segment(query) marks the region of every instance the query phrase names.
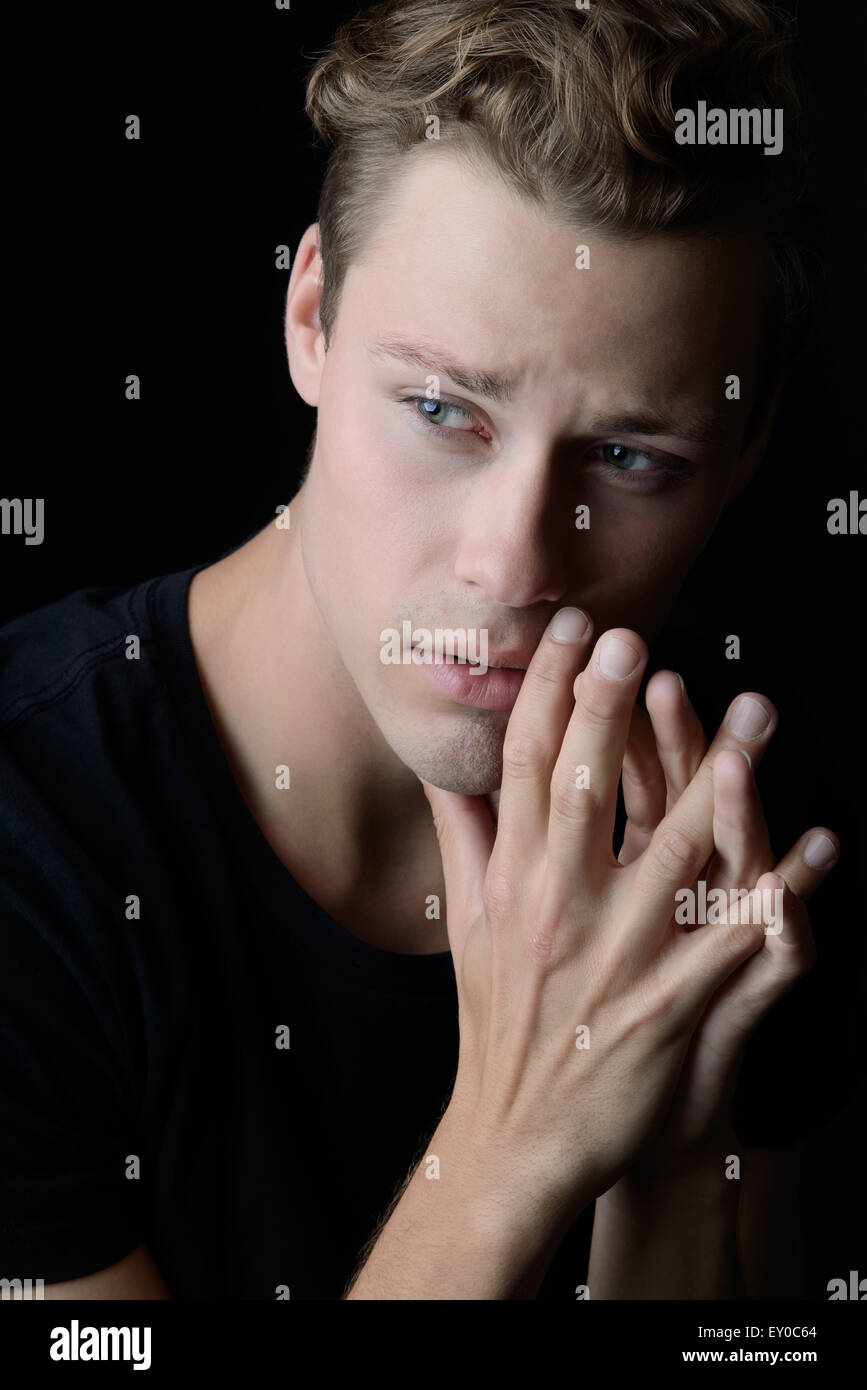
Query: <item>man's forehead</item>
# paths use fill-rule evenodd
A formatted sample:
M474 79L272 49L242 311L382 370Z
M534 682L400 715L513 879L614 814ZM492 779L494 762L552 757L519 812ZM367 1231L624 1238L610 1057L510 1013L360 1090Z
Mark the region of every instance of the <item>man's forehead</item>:
M757 357L763 295L753 273L684 251L683 260L657 256L649 247L605 247L592 242L589 269L577 269L561 255L537 255L535 267L459 255L435 266L423 256L376 267L360 266L349 288L355 326L377 357L402 360L420 371L448 376L456 385L479 398L507 404L544 374L566 380L572 371L585 382L599 375L612 382L623 375L640 380L642 394L657 394L668 386L679 396L706 370L718 384L720 371L748 374Z
M631 264L641 276L649 258L657 270L673 268L677 262L700 260L718 274L724 265L736 265L738 275L747 272L746 260L764 259L764 239L734 224L692 229L662 228L650 231L599 228L591 212L584 223L551 202L536 201L521 193L487 160L468 158L462 150L432 145L411 151L384 198L368 210L370 237L363 253L391 270L400 261L417 273L432 262L450 265L452 274L484 272L487 261L507 260L516 279L539 266L544 280L560 270L574 271L577 243L589 243L593 251L586 265L611 259L616 279Z

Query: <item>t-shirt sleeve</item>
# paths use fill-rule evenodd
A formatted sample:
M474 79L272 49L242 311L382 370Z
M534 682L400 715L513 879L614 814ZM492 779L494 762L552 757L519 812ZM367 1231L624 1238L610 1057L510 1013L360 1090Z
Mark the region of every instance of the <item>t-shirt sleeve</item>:
M62 841L64 830L31 808L22 819L20 798L10 797L8 782L3 795L3 831L0 837L0 1101L0 1277L54 1282L83 1276L113 1265L143 1240L142 1205L136 1167L135 1085L132 1076L129 1020L125 1020L116 957L99 936L100 905L83 861L73 862L53 834Z

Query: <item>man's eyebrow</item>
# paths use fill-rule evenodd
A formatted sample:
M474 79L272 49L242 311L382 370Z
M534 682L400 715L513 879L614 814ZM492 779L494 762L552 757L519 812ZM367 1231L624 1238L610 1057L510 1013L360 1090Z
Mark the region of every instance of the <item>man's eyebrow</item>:
M635 434L651 436L667 436L684 439L699 444L719 444L727 442L730 437L724 421L719 417L690 413L680 413L674 408L670 417L644 411L617 416L595 416L587 422L587 432L593 434Z
M449 361L447 352L431 344L423 343L415 344L404 338L392 336L376 340L371 346L372 355L399 359L428 373L450 377L461 389L484 398L500 402L512 400L513 381L504 375L472 368L453 360Z
M372 355L400 360L425 372L449 377L460 388L483 398L501 402L513 400L514 381L505 375L479 370L447 359L449 355L447 351L422 341L416 343L399 336L387 336L373 342L370 349ZM729 433L722 418L693 413L683 414L673 408L671 418L644 409L619 416L596 416L587 422L586 432L592 434L622 433L681 438L699 444L719 444L727 442Z

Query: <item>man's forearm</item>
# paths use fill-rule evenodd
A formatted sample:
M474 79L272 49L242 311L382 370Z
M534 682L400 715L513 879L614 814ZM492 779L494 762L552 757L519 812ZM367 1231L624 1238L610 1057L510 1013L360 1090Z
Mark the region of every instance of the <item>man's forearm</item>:
M431 1139L425 1157L413 1171L392 1211L365 1253L343 1296L345 1300L476 1300L533 1299L576 1210L566 1216L540 1197L503 1180L511 1165L492 1156L488 1164L464 1145L450 1128L446 1117ZM438 1177L426 1176L437 1168L428 1161L432 1156L438 1161ZM579 1211L593 1199L590 1195L576 1206Z
M627 1177L596 1201L587 1283L591 1299L737 1299L745 1296L738 1247L739 1182L725 1179L719 1164L711 1172L692 1175L679 1181L671 1180L655 1188L636 1189Z

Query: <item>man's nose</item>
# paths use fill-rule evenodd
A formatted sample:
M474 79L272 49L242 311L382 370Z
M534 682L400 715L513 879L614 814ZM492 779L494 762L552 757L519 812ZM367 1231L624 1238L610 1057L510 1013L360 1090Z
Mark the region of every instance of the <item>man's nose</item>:
M459 520L461 528L454 573L458 579L481 587L490 599L507 606L526 607L542 602L557 603L567 591L570 546L575 547L574 506L571 513L565 487L555 486L550 460L532 459L525 455L506 468L495 464L473 493L471 502Z

